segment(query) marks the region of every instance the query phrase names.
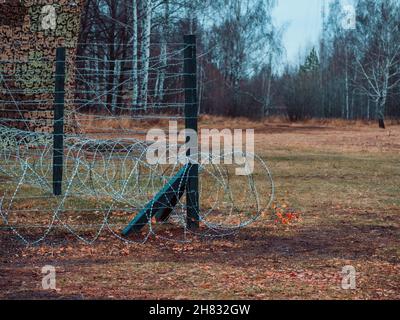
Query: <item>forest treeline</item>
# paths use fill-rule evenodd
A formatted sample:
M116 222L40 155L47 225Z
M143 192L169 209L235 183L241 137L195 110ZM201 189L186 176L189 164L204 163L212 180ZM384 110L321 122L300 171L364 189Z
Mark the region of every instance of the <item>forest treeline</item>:
M385 117L400 118L400 0L357 0L355 7L355 28L346 28L346 19L351 19L339 0L332 0L326 10L322 10L323 26L319 43L306 51L296 65L285 63L285 50L281 40L286 27L274 24L273 10L277 3L272 0L87 0L81 19L81 30L79 38L78 56L90 56L94 59L78 60L81 70L98 70L87 74L80 74L80 80L96 77L93 81L96 91L104 90L104 104L86 104L86 110L93 111L106 107L115 112L114 106L127 104L124 109L162 102L169 99L168 91L171 86L164 70L171 64L169 51L172 44L181 44L184 34L197 34L198 67L198 88L201 113L231 116L242 116L258 119L272 115L284 115L293 121L314 118L377 119L383 128ZM154 74L151 65L155 60L159 67ZM77 81L77 86L85 86L89 81ZM86 90L89 99L94 90Z

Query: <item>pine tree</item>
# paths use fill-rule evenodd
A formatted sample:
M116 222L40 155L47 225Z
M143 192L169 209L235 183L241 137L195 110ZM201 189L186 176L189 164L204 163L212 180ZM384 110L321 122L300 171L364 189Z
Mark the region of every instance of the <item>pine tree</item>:
M304 64L300 67L300 71L304 73L310 73L319 70L320 64L319 57L314 47L310 52L306 59Z

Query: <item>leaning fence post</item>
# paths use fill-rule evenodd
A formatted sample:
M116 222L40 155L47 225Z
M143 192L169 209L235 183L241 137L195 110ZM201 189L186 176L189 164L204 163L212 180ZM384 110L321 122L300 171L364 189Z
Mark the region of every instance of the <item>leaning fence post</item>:
M196 39L195 35L186 35L184 38L185 49L184 50L184 75L185 97L185 129L198 133L198 112L197 89L197 78L196 43ZM188 158L191 159L191 165L189 170L187 188L186 186L187 209L187 224L188 228L199 228L199 194L198 190L199 186L198 175L198 140L196 141L197 149L193 155L189 150L187 154ZM189 137L187 137L188 142Z
M64 157L64 117L65 95L65 71L66 49L62 47L57 49L56 54L56 63L55 86L54 111L53 134L53 192L56 197L62 194L63 169Z

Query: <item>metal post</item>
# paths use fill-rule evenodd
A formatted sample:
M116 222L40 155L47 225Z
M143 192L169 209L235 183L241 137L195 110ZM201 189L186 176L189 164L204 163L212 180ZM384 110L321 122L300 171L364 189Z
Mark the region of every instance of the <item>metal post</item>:
M185 128L196 132L198 132L198 111L197 88L197 72L196 49L196 39L195 35L186 35L184 38L185 49L184 50L184 75L185 97ZM196 141L197 146L196 155L191 155L189 150L187 156L192 159L190 169L189 168L188 180L186 189L187 205L187 227L193 229L199 227L199 194L198 190L199 186L198 177L198 159L195 162L191 157L195 156L198 158L198 141ZM189 138L187 137L187 142Z
M57 48L56 55L56 63L55 86L54 113L54 118L53 143L54 141L53 150L53 192L56 197L62 194L63 167L64 157L64 117L65 95L65 72L66 48Z

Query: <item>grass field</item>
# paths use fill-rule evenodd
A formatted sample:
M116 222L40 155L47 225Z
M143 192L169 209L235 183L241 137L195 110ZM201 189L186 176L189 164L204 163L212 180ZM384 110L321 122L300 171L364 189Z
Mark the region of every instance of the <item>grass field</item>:
M21 298L87 299L93 298L138 299L181 299L186 298L209 299L400 299L400 126L392 125L386 130L378 130L375 125L356 123L317 123L290 124L275 122L253 123L246 120L235 120L204 118L201 123L205 127L256 128L256 152L269 163L276 186L276 199L274 207L282 207L301 213L299 220L287 225L274 222L269 213L257 222L233 236L209 240L194 238L190 244L181 244L153 238L143 245L127 245L105 233L93 246L86 246L67 234L57 245L23 246L8 231L0 231L0 298L10 299ZM57 291L44 291L41 286L42 277L41 268L45 265L54 265L57 270ZM353 265L357 271L355 291L341 289L342 268L347 265Z

